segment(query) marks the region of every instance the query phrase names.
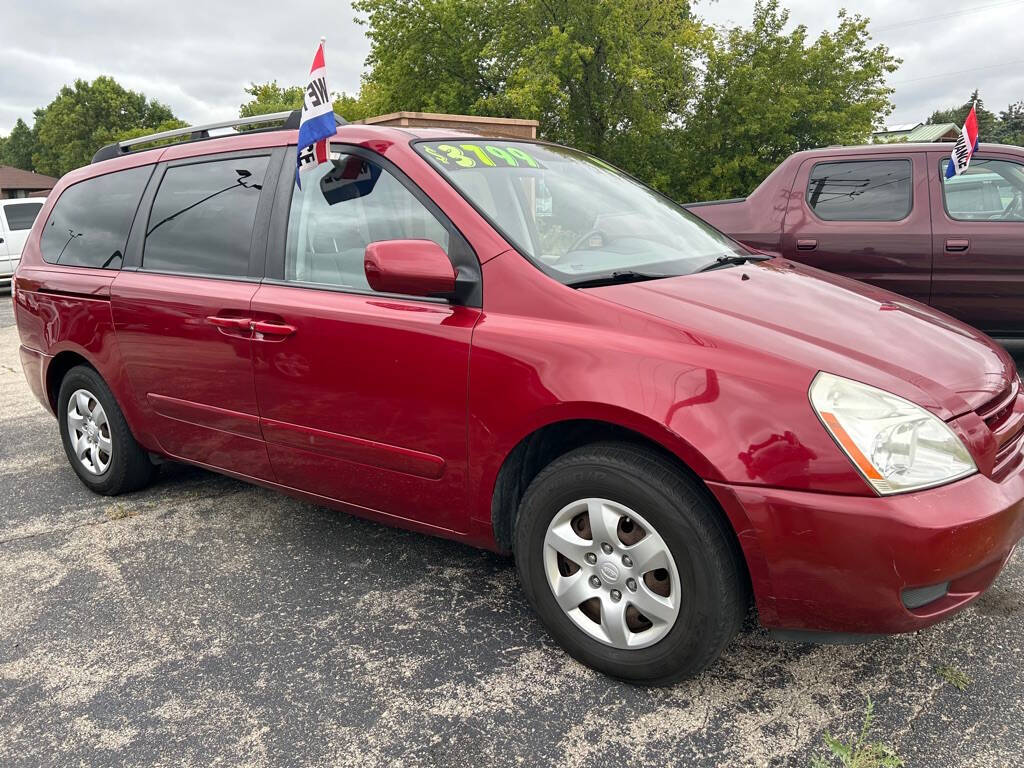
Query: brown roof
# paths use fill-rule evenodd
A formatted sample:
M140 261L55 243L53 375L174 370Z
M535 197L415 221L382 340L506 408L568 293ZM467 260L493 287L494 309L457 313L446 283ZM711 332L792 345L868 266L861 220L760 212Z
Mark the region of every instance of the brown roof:
M0 189L48 190L53 188L57 182L55 178L9 166L0 165Z

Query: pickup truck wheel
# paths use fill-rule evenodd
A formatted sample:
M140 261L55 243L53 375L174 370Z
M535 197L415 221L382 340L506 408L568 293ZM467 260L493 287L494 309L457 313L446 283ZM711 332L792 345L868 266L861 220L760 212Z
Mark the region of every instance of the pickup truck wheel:
M57 411L62 441L69 462L81 480L90 490L103 495L115 495L140 489L148 484L157 471L147 454L135 440L112 393L96 371L86 366L75 366L64 376L57 399Z
M516 524L515 555L521 581L529 600L551 634L575 659L617 678L645 685L666 685L699 672L715 660L737 632L747 609L742 563L725 522L697 484L656 452L628 444L604 443L577 449L557 459L534 479L523 498Z

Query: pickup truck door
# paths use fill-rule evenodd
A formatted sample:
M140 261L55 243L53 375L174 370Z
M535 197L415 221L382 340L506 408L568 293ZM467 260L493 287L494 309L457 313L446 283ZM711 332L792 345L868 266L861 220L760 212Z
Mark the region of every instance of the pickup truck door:
M787 258L870 283L925 303L930 300L932 255L926 154L922 152L827 155L807 158L798 170L787 211L780 251Z
M934 271L932 303L935 307L991 335L1005 339L1018 338L1024 342L1024 163L1021 156L986 150L977 152L965 173L951 179L944 179L945 166L949 161L948 153L937 151L929 153L929 168L932 205Z

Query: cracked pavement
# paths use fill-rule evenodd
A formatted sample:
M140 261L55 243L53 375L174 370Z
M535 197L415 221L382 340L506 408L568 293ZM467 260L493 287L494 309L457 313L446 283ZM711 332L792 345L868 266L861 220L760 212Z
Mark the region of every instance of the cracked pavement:
M667 689L642 689L611 680L570 660L548 637L522 598L511 561L458 544L384 527L193 468L166 466L154 487L130 496L106 498L89 494L66 463L53 420L31 396L20 368L9 295L0 295L0 766L89 765L207 766L348 765L443 766L588 765L805 766L823 750L824 731L849 739L860 729L867 695L875 701L875 738L894 746L909 766L1017 766L1024 760L1024 666L1024 557L1018 551L989 593L955 619L932 629L854 647L779 644L752 622L703 676ZM973 680L964 692L944 681L934 670L951 664Z

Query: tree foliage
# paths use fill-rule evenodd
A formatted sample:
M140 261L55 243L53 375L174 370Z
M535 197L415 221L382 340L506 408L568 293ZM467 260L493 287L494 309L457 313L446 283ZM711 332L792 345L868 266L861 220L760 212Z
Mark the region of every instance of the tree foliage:
M1000 138L1001 143L1024 146L1024 101L1019 101L1008 106L1006 110L1000 112L1001 133Z
M53 101L44 108L36 110L34 131L38 141L32 156L33 168L40 173L58 176L90 162L93 154L102 146L145 128L142 133L157 131L167 125L179 125L169 107L136 92L124 88L111 77L101 76L92 81L76 80L73 86L64 86Z
M530 0L510 4L489 0L356 0L371 43L363 100L375 111L420 110L537 118L542 137L591 151L679 199L745 194L790 152L808 147L865 141L874 125L892 109L886 79L898 64L885 46L871 44L866 18L840 13L836 28L811 41L804 26L784 33L788 15L775 0L758 0L750 27L718 31L698 21L687 0Z
M962 126L971 108L972 104L976 104L976 111L980 140L985 142L1020 145L1024 145L1024 100L1010 105L998 115L986 108L977 88L966 101L961 105L933 112L927 121L929 124L950 123Z
M984 101L980 96L978 90L974 90L969 98L961 105L933 112L926 122L930 124L952 123L962 127L972 105L976 103L976 115L978 120L979 134L983 137L992 137L996 131L996 126L998 119L995 114L986 108ZM988 142L992 138L983 138Z
M244 90L251 98L240 106L239 117L247 117L297 109L301 109L303 102L303 88L299 86L280 86L276 80L266 83L252 83ZM350 96L344 93L335 93L333 107L336 114L350 121L358 120L371 115L360 98Z
M35 132L19 117L8 136L3 138L0 148L0 165L12 166L24 170L33 170L32 156L37 144Z
M839 11L837 27L809 41L806 28L800 24L787 34L788 13L774 0L755 3L753 25L718 33L708 52L706 74L691 114L683 126L672 132L678 160L670 192L684 199L698 200L747 194L787 156L799 150L830 145L863 143L881 118L891 112L891 91L885 80L899 65L884 45L871 45L865 18Z

